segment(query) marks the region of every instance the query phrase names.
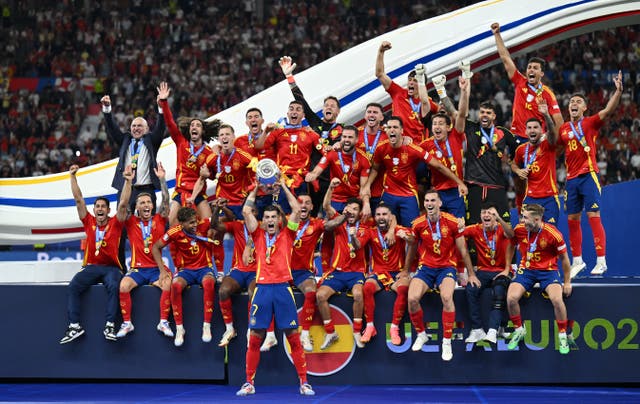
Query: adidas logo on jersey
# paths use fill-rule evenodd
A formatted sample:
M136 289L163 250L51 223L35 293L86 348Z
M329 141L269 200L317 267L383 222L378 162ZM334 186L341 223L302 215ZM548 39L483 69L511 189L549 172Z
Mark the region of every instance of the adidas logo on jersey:
M591 207L591 209L599 209L599 207L597 203L594 203Z

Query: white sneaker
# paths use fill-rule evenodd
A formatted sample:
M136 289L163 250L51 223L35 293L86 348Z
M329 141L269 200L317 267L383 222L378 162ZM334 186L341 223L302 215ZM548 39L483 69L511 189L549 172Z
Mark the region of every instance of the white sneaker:
M177 326L175 335L174 344L177 348L183 345L184 341L185 330L184 330L183 326Z
M484 337L484 341L486 341L495 344L497 343L497 330L492 328L488 330Z
M301 344L305 352L312 352L313 350L313 344L310 336L308 332L304 333L301 333L300 338Z
M124 337L129 333L134 331L134 327L132 323L130 322L126 322L122 323L120 328L116 336L117 338L121 338Z
M607 267L606 264L602 263L597 263L590 273L592 275L602 275L607 271Z
M429 338L425 331L419 333L416 337L416 339L412 346L412 351L420 351L425 343L428 342Z
M571 279L575 278L580 272L586 268L586 264L584 262L580 263L571 265L570 274Z
M321 344L320 350L324 350L328 348L333 344L338 341L339 337L336 331L332 333L326 335L322 345Z
M481 329L472 329L469 335L465 340L466 343L475 343L484 339L486 335L483 329L479 328Z
M267 332L266 338L265 339L260 349L261 352L266 352L270 350L270 349L278 344L278 342L274 332Z
M202 334L202 341L206 343L210 342L212 340L211 329L211 324L209 323L203 323Z
M243 384L241 388L236 393L237 396L244 396L251 395L255 394L255 388L252 384L247 382L248 383Z
M510 338L511 337L511 333L505 331L505 328L501 326L501 327L498 328L498 332L497 333L498 337L501 337L506 340Z
M163 333L166 337L173 338L174 334L170 327L169 322L165 320L161 320L158 324L156 328L159 332Z
M365 346L361 339L362 335L358 332L354 332L353 334L355 343L358 348L364 348Z
M228 345L231 340L231 339L235 338L237 334L235 328L231 327L231 328L226 329L218 345L219 347L223 347Z
M311 385L307 383L305 383L300 385L300 389L299 390L301 395L307 396L311 396L315 395L315 393Z
M442 345L442 355L441 353L442 360L446 361L450 361L453 357L451 342L451 339L447 338L443 338Z

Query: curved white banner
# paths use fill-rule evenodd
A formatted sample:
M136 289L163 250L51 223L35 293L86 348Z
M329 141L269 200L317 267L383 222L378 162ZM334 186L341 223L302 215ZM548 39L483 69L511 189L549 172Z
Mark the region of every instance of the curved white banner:
M406 76L416 63L425 63L430 77L443 73L455 76L458 62L462 59L470 59L474 71L483 69L499 61L490 27L491 22L499 22L504 40L513 53L526 52L571 36L610 27L637 23L640 12L640 1L616 0L592 0L568 2L561 0L540 0L536 1L505 0L501 1L487 1L401 28L356 46L297 75L296 80L312 107L320 109L324 98L330 94L338 97L342 104L339 122L351 123L361 120L367 102L389 103L389 98L374 76L374 67L377 50L382 39L390 41L394 47L385 54L385 67L388 75L401 85L406 85ZM41 177L0 180L0 245L25 244L72 240L84 237L71 194L67 172ZM234 126L238 134L246 131L244 115L247 109L254 106L260 108L267 123L285 115L288 103L293 98L285 80L214 116ZM110 186L116 164L114 160L81 169L78 175L80 187L90 204L96 196L105 195L114 201L111 208L115 211L115 191ZM171 187L175 176L175 147L171 139L166 139L157 158L167 169Z

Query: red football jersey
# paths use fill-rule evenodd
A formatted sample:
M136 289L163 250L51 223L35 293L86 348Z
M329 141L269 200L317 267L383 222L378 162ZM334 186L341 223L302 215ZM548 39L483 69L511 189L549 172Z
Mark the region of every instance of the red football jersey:
M551 146L547 140L543 139L537 146L532 145L528 142L520 145L516 150L514 160L518 167L524 168L529 165L530 171L527 180L526 196L537 198L541 198L558 195L556 176L556 159L555 146Z
M275 161L276 157L272 150L263 149L258 151L255 147L255 140L252 138L250 138L250 134L245 134L235 138L234 143L234 147L242 150L254 157L258 158L260 160L264 158L269 158Z
M348 234L347 224L346 222L334 229L334 238L335 236L334 248L330 266L332 271L335 270L345 272L365 272L366 264L366 250L362 247L353 251L350 244ZM354 225L357 229L356 235L362 246L362 241L365 235L366 227L359 222Z
M477 253L477 268L483 270L493 272L499 272L503 271L506 265L506 249L510 240L504 234L503 229L498 225L496 229L485 231L483 225L479 223L466 226L464 232L464 236L474 241Z
M419 97L409 98L407 89L400 86L393 81L387 90L392 100L392 107L393 115L401 117L403 122L404 135L411 137L414 143L419 144L425 139L425 128L422 122L421 113L421 102ZM438 106L430 99L430 111L434 113L438 111Z
M224 222L225 230L226 232L232 234L234 241L234 246L232 260L232 268L234 268L244 272L255 272L257 268L255 254L255 250L252 256L253 261L247 265L245 265L242 257L247 244L251 237L243 221L239 221Z
M122 269L118 256L119 246L124 222L119 222L115 216L110 218L105 226L98 227L95 218L91 213L87 212L87 214L82 221L86 237L86 244L83 262L82 266L91 265L97 265L114 266ZM101 240L98 247L96 240Z
M381 129L373 134L365 133L366 129L364 127L359 129L358 136L358 142L356 146L360 149L364 151L371 165L373 162L373 155L379 144L387 139L387 135L385 131ZM381 197L383 191L384 173L384 169L381 165L378 175L371 185L371 197Z
M319 135L308 127L302 127L291 129L279 128L274 130L270 133L265 141L264 149L273 149L277 156L277 163L282 173L294 181L289 188L298 188L304 181L304 176L309 172L310 158L314 149L322 151L322 143Z
M511 80L514 85L514 98L512 112L513 116L511 130L515 135L526 139L526 121L533 117L538 118L542 123L543 127L543 131L546 131L546 125L544 117L538 110L538 103L537 98L542 97L546 102L550 116L561 111L555 96L551 89L545 85L540 84L538 88L529 85L525 76L517 70L511 78Z
M463 236L464 229L459 230L457 221L455 217L447 213L441 212L439 220L435 223L430 223L426 215L419 216L413 223L412 229L416 237L418 244L418 248L419 264L432 268L456 267L456 239Z
M374 163L384 168L384 192L397 196L417 196L417 184L415 168L418 162L423 161L429 162L432 157L417 145L413 143L396 148L391 147L387 140L378 146L374 155Z
M410 234L412 233L411 229L406 228L402 226L396 226L395 235L396 242L391 246L386 245L384 238L387 233L381 232L376 225L366 230L363 240L363 249L366 244L370 248L371 256L370 262L372 271L377 274L388 274L388 272L401 271L404 267L406 242L397 236L398 232L402 230Z
M183 230L181 225L177 224L172 227L162 236L162 240L165 244L174 243L176 254L174 264L178 270L198 270L207 267L211 268L213 266L211 254L211 247L209 243L201 239L188 236ZM196 236L206 239L207 232L210 226L210 218L205 219L199 220L196 232Z
M596 148L597 150L596 140L600 130L604 122L600 119L599 113L582 119L571 127L571 122L565 122L560 128L559 143L565 145L565 159L567 170L567 179L572 179L580 175L591 172L599 173L599 169L597 165ZM586 147L581 143L585 141Z
M523 224L518 224L514 229L515 235L511 241L513 245L519 245L519 248L522 253L522 258L518 267L534 270L558 270L558 256L566 251L566 245L560 232L556 227L548 223L543 223L539 232L530 232L525 228Z
M268 236L266 231L259 227L251 234L254 241L257 263L256 284L272 284L288 282L292 280L291 271L291 254L296 233L286 225L281 231L272 237Z
M166 230L167 219L160 214L156 213L150 220L144 221L136 216L130 216L125 223L125 226L132 251L130 268L151 268L158 267L151 252L154 243L162 237Z
M172 116L171 110L166 100L161 100L160 105L162 109L165 122L171 137L175 144L177 160L176 167L176 185L175 190L180 193L185 193L190 194L193 190L195 184L199 177L200 172L200 168L206 161L208 156L214 152L209 146L203 143L200 147L196 148L182 135ZM203 189L202 195L205 195L206 189Z
M230 154L211 154L207 159L206 164L209 168L211 173L219 180L216 189L216 198L225 198L230 205L241 205L248 193L248 190L252 183L254 176L249 175L252 171L249 167L252 165L253 157L242 149L234 148Z
M444 165L456 174L462 181L463 177L463 154L464 156L463 144L466 139L464 132L462 134L453 128L445 141L437 142L433 136L420 144L420 147L429 153L432 157L437 159ZM457 188L458 184L453 180L448 178L438 170L431 169L431 182L433 187L438 190L445 190L453 188Z
M291 257L291 268L294 270L304 269L309 270L315 273L313 262L315 249L319 239L322 235L324 231L324 221L316 218L309 218L308 220L299 223L299 227L294 238L293 249Z
M362 150L355 148L352 153L337 152L333 150L321 159L318 164L323 170L329 167L331 179L336 178L340 178L341 182L333 191L332 196L332 200L338 202L346 202L349 198L358 196L360 191L360 184L361 178L367 178L369 174L370 163L365 154Z

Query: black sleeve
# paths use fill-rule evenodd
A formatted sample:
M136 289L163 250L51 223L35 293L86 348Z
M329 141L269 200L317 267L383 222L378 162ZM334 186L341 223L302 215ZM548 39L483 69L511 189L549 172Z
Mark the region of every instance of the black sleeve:
M103 113L105 121L105 128L106 132L111 139L119 146L121 146L123 142L124 138L124 133L120 129L113 116L112 113Z
M318 116L311 108L308 103L305 99L303 94L301 90L297 85L298 84L293 84L290 88L295 100L302 103L306 119L312 129L317 133L321 135L322 133L322 120Z

